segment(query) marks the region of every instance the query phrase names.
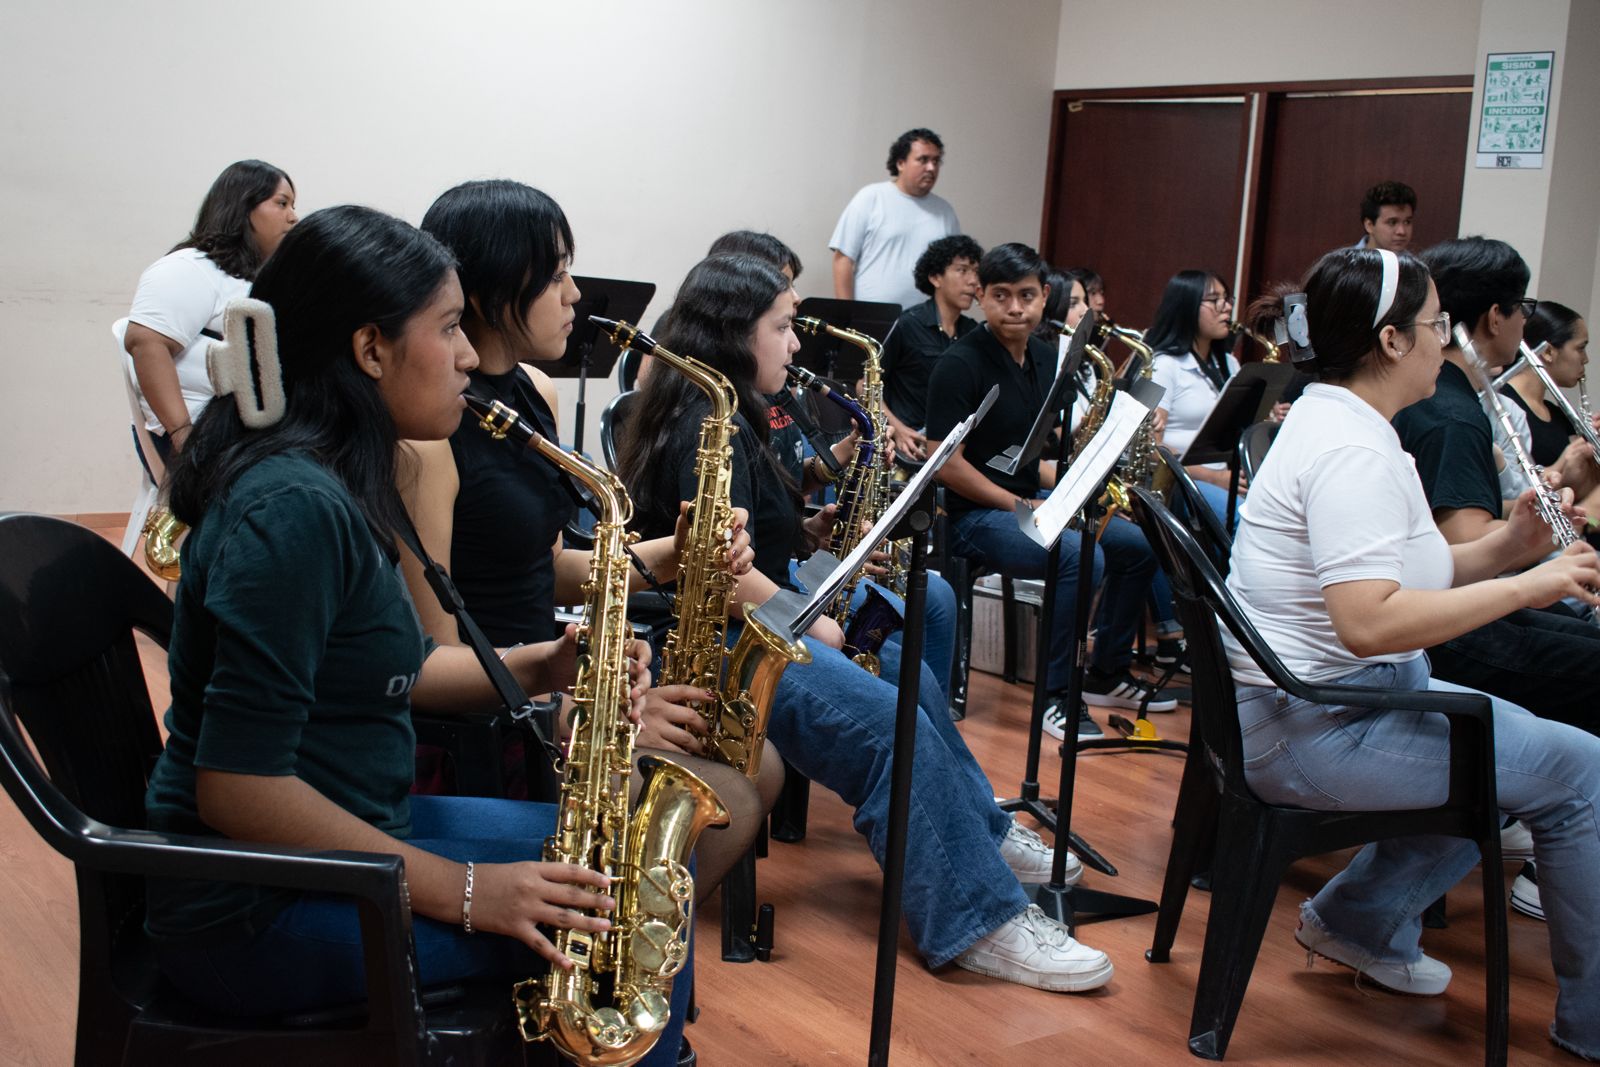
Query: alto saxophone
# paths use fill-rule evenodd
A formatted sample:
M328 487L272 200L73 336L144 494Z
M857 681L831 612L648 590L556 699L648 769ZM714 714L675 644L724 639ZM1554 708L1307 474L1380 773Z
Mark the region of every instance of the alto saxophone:
M695 774L668 760L648 755L639 761L646 780L636 812L629 818L627 781L632 772L636 727L629 720L628 624L625 616L629 562L625 551L632 504L617 477L548 441L510 407L468 396L468 404L492 436L518 440L585 486L597 501L599 514L577 643L576 709L564 771L555 833L544 845L544 860L585 866L612 877L616 904L608 931L556 930L552 943L575 966L516 984L512 995L524 1041L551 1040L565 1056L586 1067L627 1067L648 1053L669 1019L671 982L686 962L695 890L687 862L698 836L706 827L726 825L730 816L714 790Z
M676 625L665 641L659 684L691 684L719 694L713 706L698 709L709 725L708 756L754 778L759 772L775 689L789 663L809 663L812 655L804 645L781 637L754 616L754 605L745 605L745 624L724 669L725 634L734 579L722 561L725 533L731 526L732 439L738 398L728 378L700 361L670 352L628 323L593 318L620 349L636 348L684 375L707 395L713 410L702 423L696 456L697 490L689 515L690 530L679 562Z
M819 393L844 410L857 426L859 437L854 456L839 481L836 516L827 550L839 559L849 554L859 543L864 530L874 523L888 501L888 478L881 476L876 443L881 440L883 420L877 419L853 399L822 382L813 372L791 364L785 368L790 382ZM874 586L869 584L865 602L853 613L849 607L861 575L852 575L828 612L845 632L843 653L875 676L881 673L880 650L888 638L903 627L903 614ZM810 329L822 325L819 319L796 319ZM898 550L894 544L888 546L891 556Z
M144 555L147 566L157 577L165 581L177 582L181 576L180 552L176 543L189 528L164 505L158 505L151 508L142 530L144 537Z

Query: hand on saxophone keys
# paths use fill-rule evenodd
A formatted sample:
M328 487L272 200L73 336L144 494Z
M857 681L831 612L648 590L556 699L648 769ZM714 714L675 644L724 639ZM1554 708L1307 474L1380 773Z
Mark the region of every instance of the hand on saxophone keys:
M715 707L718 695L699 686L680 684L653 687L644 694L641 727L636 742L642 747L672 750L698 756L705 756L705 740L709 733L709 725L696 704Z
M747 509L735 507L731 509L732 523L725 533L726 551L724 557L728 572L736 577L747 573L753 568L754 552L747 527L749 515ZM674 533L674 558L681 558L691 539L690 502L680 502L679 514Z
M610 919L589 912L614 910L616 900L605 892L611 888L611 879L601 873L570 863L525 861L505 864L475 864L471 909L472 931L501 934L518 939L557 969L570 972L574 965L539 929L539 925L596 933L611 929Z

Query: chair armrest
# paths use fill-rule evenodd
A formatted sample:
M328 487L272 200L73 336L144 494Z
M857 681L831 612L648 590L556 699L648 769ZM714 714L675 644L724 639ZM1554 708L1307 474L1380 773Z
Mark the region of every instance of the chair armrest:
M1362 686L1296 682L1284 689L1296 696L1323 705L1351 705L1391 711L1413 711L1436 712L1450 716L1471 718L1487 723L1492 721L1492 705L1489 698L1481 694L1425 690L1388 690Z

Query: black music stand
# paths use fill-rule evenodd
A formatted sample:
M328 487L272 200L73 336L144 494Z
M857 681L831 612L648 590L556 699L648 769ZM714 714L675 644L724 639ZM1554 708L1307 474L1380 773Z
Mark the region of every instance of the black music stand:
M1054 812L1040 797L1038 779L1044 711L1048 700L1048 667L1044 657L1054 619L1063 534L1050 545L1047 557L1039 627L1027 764L1020 797L1000 802L1003 811L1026 811L1055 834L1051 881L1036 888L1035 903L1073 931L1082 917L1109 918L1137 916L1157 910L1156 902L1065 885L1065 853L1069 844L1087 866L1114 877L1118 870L1071 828L1078 742L1076 730L1087 660L1087 639L1094 588L1081 564L1076 596L1076 638L1065 703L1068 715L1057 800ZM1075 331L1061 368L1024 445L990 459L989 466L1012 472L1040 458L1050 425L1062 420L1056 467L1064 478L1072 457L1072 434L1065 420L1071 408L1076 369L1094 329L1095 317L1091 310ZM1079 559L1092 558L1096 527L1092 517L1093 503L1102 494L1109 470L1092 492L1080 518ZM1108 739L1098 747L1124 746L1155 747L1132 738ZM1140 382L1147 394L1158 387Z
M817 318L833 326L858 331L881 342L902 312L899 304L813 297L801 301L797 315ZM853 394L856 382L861 378L865 358L861 348L819 330L817 336L801 332L801 348L794 358L795 363L820 375L846 383Z
M582 453L584 445L587 381L591 374L609 375L621 352L590 319L591 315L638 323L655 292L655 283L574 276L572 280L583 295L574 308L576 316L566 350L559 361L541 365L540 369L553 378L578 378L578 392L573 428L573 450Z
M1267 417L1297 374L1290 363L1255 362L1243 366L1227 385L1181 460L1185 466L1227 462L1230 470L1229 496L1225 524L1229 536L1234 532L1234 517L1240 471L1238 460L1238 446L1245 429Z

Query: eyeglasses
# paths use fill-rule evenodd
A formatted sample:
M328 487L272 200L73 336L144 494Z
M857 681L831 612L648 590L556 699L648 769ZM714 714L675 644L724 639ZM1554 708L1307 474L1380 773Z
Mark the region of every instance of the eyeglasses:
M1203 297L1200 302L1202 305L1209 305L1219 310L1224 306L1232 306L1233 302L1233 298L1225 294Z
M1448 312L1442 312L1439 316L1428 320L1415 320L1411 325L1416 326L1430 326L1438 338L1441 344L1448 344L1451 336L1451 319Z
M1511 302L1511 306L1519 307L1525 319L1533 316L1539 303L1537 299L1531 298L1525 298Z

